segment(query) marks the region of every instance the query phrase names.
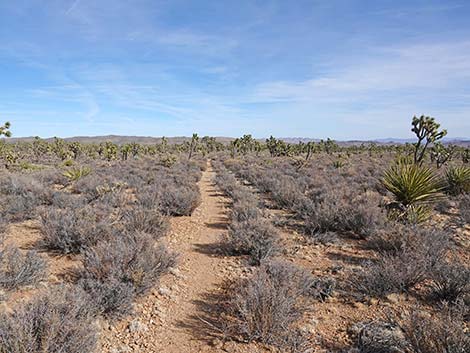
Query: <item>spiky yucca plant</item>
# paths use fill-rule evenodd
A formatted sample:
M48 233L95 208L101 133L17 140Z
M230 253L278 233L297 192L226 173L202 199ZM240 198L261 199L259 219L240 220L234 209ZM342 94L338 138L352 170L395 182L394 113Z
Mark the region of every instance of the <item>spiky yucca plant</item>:
M64 172L63 175L71 181L75 181L90 174L92 170L88 167L80 167L78 168L72 168Z
M337 160L332 163L333 168L338 169L342 168L342 166L343 168L345 164L344 162L340 160Z
M384 187L394 195L395 202L391 205L395 215L400 219L409 221L414 223L418 223L426 219L429 214L429 204L439 200L443 197L444 184L437 174L430 168L416 164L398 163L389 168L385 173L382 180Z
M445 176L446 192L452 195L459 195L465 193L470 192L470 167L462 166L450 166L447 170Z

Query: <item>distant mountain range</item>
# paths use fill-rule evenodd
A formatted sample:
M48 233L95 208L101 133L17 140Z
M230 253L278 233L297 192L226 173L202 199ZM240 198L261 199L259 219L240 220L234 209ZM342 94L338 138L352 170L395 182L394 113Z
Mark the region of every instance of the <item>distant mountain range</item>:
M134 142L141 144L152 144L161 143L162 137L138 136L105 135L107 136L80 136L64 138L65 141L73 142L76 141L83 143L98 143L108 141L118 144L122 144ZM383 139L361 140L336 140L337 143L344 146L370 143L385 144L398 144L411 143L417 141L414 139L392 138L381 138ZM470 138L457 137L459 138L444 138L443 141L446 144L453 144L461 146L470 146ZM295 143L303 142L305 143L310 141L319 142L321 139L296 137L279 138L288 143ZM177 144L182 143L185 141L190 141L192 137L178 136L176 137L167 137L168 143L171 144ZM34 141L34 137L14 137L5 140L13 143L16 142L29 142ZM223 143L228 143L235 138L219 136L216 140ZM53 141L53 138L46 138L45 141ZM264 141L266 139L257 139L260 141Z
M416 139L392 138L381 138L383 139L361 140L336 140L337 144L345 146L352 145L366 144L370 143L383 144L399 144L412 143L416 142ZM454 144L460 146L470 146L470 138L462 138L459 137L455 138L443 138L443 144ZM319 143L320 139L293 137L295 138L280 138L284 141L288 143L297 143L302 142L306 143L311 141Z

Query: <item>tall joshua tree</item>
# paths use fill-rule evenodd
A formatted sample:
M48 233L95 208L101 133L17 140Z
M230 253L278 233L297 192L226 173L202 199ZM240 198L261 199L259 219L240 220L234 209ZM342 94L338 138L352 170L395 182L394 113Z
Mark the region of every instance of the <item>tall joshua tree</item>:
M412 120L412 127L411 131L414 132L418 139L418 141L414 144L414 164L421 164L424 158L426 150L431 143L433 144L444 137L447 134L447 130L444 129L439 132L440 124L435 121L435 118L427 116L421 115L418 119L415 115Z
M3 136L7 137L11 137L11 132L9 130L11 125L10 122L6 122L3 126L0 126L0 137Z
M198 142L199 141L199 137L197 133L193 133L190 145L189 150L188 160L191 160L193 153L196 151Z

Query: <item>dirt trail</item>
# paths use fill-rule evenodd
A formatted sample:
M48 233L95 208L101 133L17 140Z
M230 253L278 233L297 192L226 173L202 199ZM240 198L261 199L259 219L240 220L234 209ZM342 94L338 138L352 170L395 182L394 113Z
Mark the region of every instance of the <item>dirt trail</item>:
M211 309L207 299L210 294L216 292L223 280L238 273L241 269L236 259L222 256L218 253L220 237L227 227L226 205L227 201L214 186L213 179L215 173L209 163L199 183L201 195L201 203L191 217L181 217L172 219L170 233L167 239L169 247L180 254L178 268L163 279L160 287L155 289L148 297L142 299L137 305L135 315L126 322L103 328L103 352L154 352L177 353L208 352L222 352L221 345L202 329L205 325L201 318Z

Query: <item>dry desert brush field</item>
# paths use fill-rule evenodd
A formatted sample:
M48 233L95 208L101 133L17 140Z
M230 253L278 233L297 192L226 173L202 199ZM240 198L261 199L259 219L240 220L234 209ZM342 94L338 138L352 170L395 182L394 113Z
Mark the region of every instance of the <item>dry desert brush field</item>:
M441 143L446 133L432 117L414 117L411 126L417 141L407 145L341 145L332 140L290 144L272 137L262 142L247 135L224 144L211 137L199 138L196 134L183 143L171 144L165 138L153 145L101 143L86 144L58 139L11 143L6 139L0 143L0 283L0 352L64 352L251 352L470 353L470 149ZM9 125L0 130L5 134Z

